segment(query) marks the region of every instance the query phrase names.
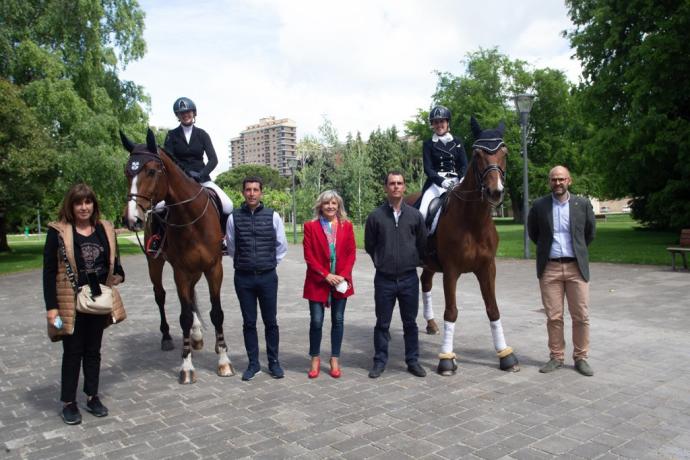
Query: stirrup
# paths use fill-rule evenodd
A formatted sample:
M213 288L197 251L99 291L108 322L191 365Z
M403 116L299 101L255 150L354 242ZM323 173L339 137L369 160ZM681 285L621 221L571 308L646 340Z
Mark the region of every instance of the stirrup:
M151 255L155 255L159 251L161 242L161 238L159 234L155 234L150 236L146 244L146 253Z

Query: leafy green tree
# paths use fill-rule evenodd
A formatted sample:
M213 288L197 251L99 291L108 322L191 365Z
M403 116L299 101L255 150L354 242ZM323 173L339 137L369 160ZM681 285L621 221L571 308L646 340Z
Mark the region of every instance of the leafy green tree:
M319 138L308 136L299 142L296 149L300 165L296 174L297 187L296 194L297 220L303 222L313 218L313 207L315 200L322 191L335 187L338 175L338 169L342 164L343 147L339 141L336 129L328 119L324 118L323 124L319 126Z
M584 147L605 178L601 185L610 197L633 196L633 216L652 227L675 228L690 227L690 95L685 77L690 70L690 2L683 0L658 1L646 0L614 1L565 0L574 26L567 34L583 67L584 80L581 86L583 109L592 128Z
M263 180L264 188L268 188L280 190L290 187L290 179L280 176L279 171L269 166L257 164L243 164L235 167L218 175L213 182L225 190L242 190L242 182L246 177L255 176L259 177Z
M264 191L262 200L265 205L273 209L280 214L286 224L291 221L292 203L292 198L290 193L286 190L265 188Z
M382 184L387 172L393 170L399 170L404 172L403 153L403 146L404 142L399 139L398 132L395 126L382 131L380 128L372 132L367 143L367 149L374 178L378 184Z
M0 252L9 251L7 239L7 222L16 223L26 215L35 215L37 209L44 209L41 205L51 183L55 180L58 171L56 147L52 139L42 127L32 109L21 99L21 95L17 87L0 78L0 153Z
M344 148L341 165L337 171L334 187L341 195L345 204L345 208L351 221L362 226L368 214L375 205L378 194L375 192L381 187L376 187L366 144L362 140L361 136L358 132L356 136L348 135Z
M125 181L122 173L126 154L119 141L118 129L122 128L130 134L145 132L146 116L139 103L148 103L142 88L131 82L118 80L118 72L123 65L142 56L145 50L143 38L143 13L135 0L86 0L75 2L64 0L7 0L0 3L0 76L33 112L36 146L44 145L41 136L48 136L56 153L52 175L42 175L39 163L32 177L44 191L42 206L49 209L48 218L53 217L65 191L75 182L86 181L92 185L99 196L104 216L114 220L119 214L124 201ZM11 209L6 214L15 218L10 226L27 219L27 212ZM0 137L13 138L13 120L0 126ZM10 168L7 174L16 176L2 179L9 183L22 180L19 168ZM9 206L21 206L14 200Z

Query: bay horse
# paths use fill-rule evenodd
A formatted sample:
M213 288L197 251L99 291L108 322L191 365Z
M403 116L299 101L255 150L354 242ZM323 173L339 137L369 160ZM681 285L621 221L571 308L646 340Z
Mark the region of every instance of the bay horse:
M161 315L162 349L173 349L165 314L165 292L162 282L163 267L166 261L172 266L181 309L179 318L183 336L182 362L179 372L179 383L187 384L196 382L195 370L192 362L192 349L199 350L204 346L196 301L195 286L203 273L207 281L211 304L210 318L215 330L215 351L218 356L217 375L222 376L234 376L234 370L228 354L223 332L224 315L221 307L220 294L223 277L222 254L219 244L222 238L219 215L211 203L212 199L207 190L185 174L165 151L158 148L153 132L148 128L146 144L135 144L120 132L123 145L131 154L125 170L129 188L124 220L131 231L150 230L146 222L156 205L163 200L168 211L166 236L162 246L161 258L146 253L149 275L153 286L154 296Z
M458 314L456 300L456 288L459 277L464 273L474 273L478 280L490 326L500 369L514 372L519 371L518 361L511 347L506 345L495 295L495 282L496 272L495 257L499 239L491 213L492 209L503 201L507 150L503 139L505 126L502 121L496 129L483 130L473 116L470 122L473 134L476 140L472 146L472 156L464 179L447 192L447 201L438 222L435 234L430 237L430 245L435 244L436 251L426 256L420 280L423 294L431 301L432 280L435 273L442 272L445 302L443 343L439 357L438 374L449 376L457 371L456 356L453 350L453 333ZM408 204L415 203L419 193L405 198Z

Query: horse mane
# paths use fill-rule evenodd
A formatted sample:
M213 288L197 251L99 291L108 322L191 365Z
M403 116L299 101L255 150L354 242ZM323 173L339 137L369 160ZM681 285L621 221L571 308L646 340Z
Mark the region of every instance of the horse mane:
M177 166L182 170L181 162L175 157L170 153L165 150L164 147L158 146L159 151L163 153Z
M158 146L158 154L161 158L162 162L162 154L166 156L166 158L170 160L177 169L181 176L183 176L188 182L202 187L202 186L188 175L185 172L181 165L181 162L175 158L172 154L168 153L162 146Z

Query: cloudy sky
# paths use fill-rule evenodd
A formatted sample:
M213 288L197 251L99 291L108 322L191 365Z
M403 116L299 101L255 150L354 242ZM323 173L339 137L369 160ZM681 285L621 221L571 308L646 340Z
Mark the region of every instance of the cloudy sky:
M419 108L429 108L436 83L435 70L463 74L463 58L470 52L495 47L512 59L522 59L535 66L561 69L575 82L579 77L579 64L571 58L573 52L560 32L572 27L562 0L446 0L426 1L402 0L292 1L270 0L197 0L177 1L138 0L146 14L145 37L148 49L144 58L129 65L120 76L144 87L151 98L150 123L160 127L173 127L177 125L171 106L177 97L186 96L194 100L198 108L197 125L209 132L219 157L219 165L213 175L228 169L229 140L262 117L290 118L298 124L298 138L308 134L315 135L324 117L330 119L342 138L349 132L361 132L365 139L372 130L395 125L402 130L404 121L411 119Z

